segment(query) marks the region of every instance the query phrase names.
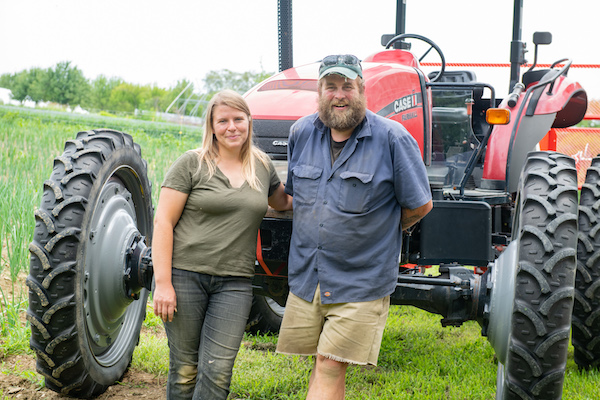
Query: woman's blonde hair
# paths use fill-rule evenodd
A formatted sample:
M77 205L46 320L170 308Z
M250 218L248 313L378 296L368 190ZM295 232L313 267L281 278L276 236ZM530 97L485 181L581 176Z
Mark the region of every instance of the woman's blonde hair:
M269 162L268 156L253 144L253 123L249 107L243 97L235 91L227 89L217 93L211 99L208 104L205 120L205 129L202 143L202 147L196 150L200 162L199 169L204 162L208 169L207 176L209 180L216 172L216 160L219 156L219 151L218 142L215 137L213 123L213 117L215 108L220 105L224 105L243 112L247 115L249 123L248 133L248 137L246 141L242 146L240 153L240 157L242 162L242 175L252 189L260 191L262 186L256 175L255 165L257 160L261 162L264 166L268 168Z

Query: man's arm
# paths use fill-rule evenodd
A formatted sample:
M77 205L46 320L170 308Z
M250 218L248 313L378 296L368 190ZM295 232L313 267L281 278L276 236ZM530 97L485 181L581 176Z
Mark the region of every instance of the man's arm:
M429 202L415 209L408 209L402 208L401 213L401 221L402 229L406 230L415 224L420 220L432 210L433 206L432 200L429 200Z

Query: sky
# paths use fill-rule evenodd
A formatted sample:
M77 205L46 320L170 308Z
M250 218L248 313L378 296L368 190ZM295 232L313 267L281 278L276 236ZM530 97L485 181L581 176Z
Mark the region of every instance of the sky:
M154 84L165 88L174 86L178 80L189 79L200 88L204 76L211 70L227 69L238 72L278 71L277 0L0 0L0 74L17 72L35 67L48 68L62 61L70 61L91 81L101 74L141 85ZM508 63L512 36L513 0L406 0L407 10L406 32L420 34L433 40L443 51L447 62ZM314 62L329 54L353 53L362 58L383 49L380 43L381 34L395 32L396 0L293 0L293 54L295 66ZM539 49L540 62L548 63L563 58L572 58L575 64L600 64L600 36L597 32L600 4L597 0L524 0L522 40L527 43L529 61L533 61L533 31L551 31L554 43ZM592 98L600 98L600 69L586 70L572 68L571 76L579 80ZM476 70L479 80L495 85L499 96L508 90L509 70L494 71L487 69Z

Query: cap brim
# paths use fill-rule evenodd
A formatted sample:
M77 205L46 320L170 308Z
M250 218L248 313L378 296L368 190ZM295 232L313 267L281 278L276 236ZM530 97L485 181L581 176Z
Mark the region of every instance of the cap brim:
M348 68L340 66L335 66L326 70L322 73L320 74L319 79L321 79L326 76L334 73L337 74L341 75L353 80L357 78L358 77L358 73Z

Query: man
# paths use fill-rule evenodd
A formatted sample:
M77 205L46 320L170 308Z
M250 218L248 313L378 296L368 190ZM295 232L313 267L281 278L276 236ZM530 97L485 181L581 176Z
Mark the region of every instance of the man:
M323 58L319 70L318 92L319 102L318 113L302 118L292 126L288 144L288 178L285 190L293 196L293 229L289 258L289 280L290 292L280 333L277 351L286 354L316 355L316 362L310 378L307 399L344 399L347 364L376 365L390 301L389 296L396 288L402 231L413 225L431 210L432 204L428 180L417 143L401 124L376 115L366 109L362 69L359 61L354 55L335 55Z

